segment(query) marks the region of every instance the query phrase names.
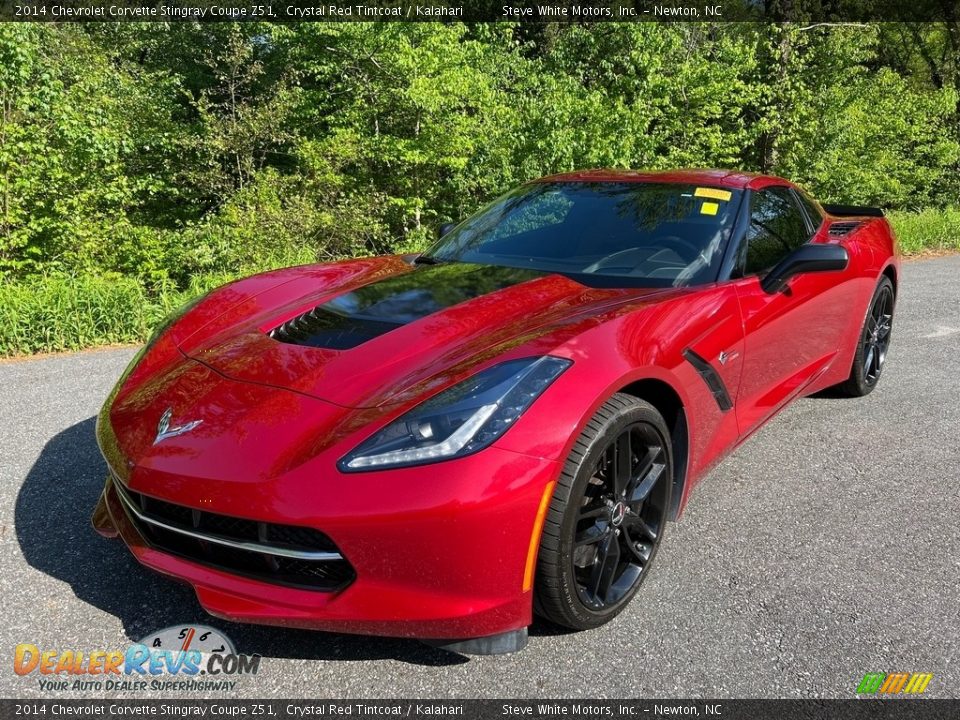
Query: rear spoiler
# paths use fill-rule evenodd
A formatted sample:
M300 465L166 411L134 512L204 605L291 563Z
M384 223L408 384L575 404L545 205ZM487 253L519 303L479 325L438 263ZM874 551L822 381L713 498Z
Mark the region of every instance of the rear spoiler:
M881 208L865 206L821 204L821 207L829 214L833 216L846 217L860 216L877 217L884 217L884 213Z

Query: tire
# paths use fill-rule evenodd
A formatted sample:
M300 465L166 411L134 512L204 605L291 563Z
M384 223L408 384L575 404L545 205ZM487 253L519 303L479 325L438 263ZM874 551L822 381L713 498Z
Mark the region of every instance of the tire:
M888 277L882 276L875 291L867 312L858 340L849 378L835 388L840 394L849 397L862 397L873 391L879 381L889 347L895 303L895 295L892 283Z
M613 619L626 607L649 572L664 533L673 482L673 466L669 431L660 413L649 403L625 394L616 394L599 409L577 440L562 471L547 514L540 543L535 584L534 607L537 614L562 627L578 630L593 629Z

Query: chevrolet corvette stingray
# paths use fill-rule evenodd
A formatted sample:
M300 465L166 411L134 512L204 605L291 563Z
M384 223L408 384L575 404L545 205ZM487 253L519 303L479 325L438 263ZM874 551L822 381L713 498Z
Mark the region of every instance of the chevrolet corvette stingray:
M92 522L101 535L122 538L141 564L192 585L207 612L230 620L365 634L412 637L463 652L506 653L523 647L534 612L562 627L584 630L606 623L625 608L649 573L668 522L679 518L695 485L711 467L794 399L824 390L859 397L874 390L887 357L900 270L893 234L880 209L819 204L790 182L776 177L725 171L642 172L594 170L545 177L508 192L456 226L443 226L439 241L423 254L369 258L277 270L228 284L183 309L164 324L130 364L98 415L97 439L110 471Z

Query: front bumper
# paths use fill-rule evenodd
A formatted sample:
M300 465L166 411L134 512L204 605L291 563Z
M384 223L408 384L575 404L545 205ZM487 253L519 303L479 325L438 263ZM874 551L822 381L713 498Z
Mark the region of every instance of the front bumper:
M525 585L525 570L539 542L534 530L541 497L559 473L559 463L492 447L472 456L435 465L342 476L333 472L337 492L290 498L302 486L296 477L272 482L268 492L251 493L246 499L236 493L243 488L223 481L177 476L123 462L110 432L104 434L102 424L97 436L110 467L123 466L128 472L122 485L137 493L197 509L263 522L309 526L328 535L356 574L343 588L323 591L268 582L159 550L117 489L118 478L109 477L92 520L97 531L109 536L119 534L141 564L192 585L203 608L211 614L228 620L340 632L444 640L484 637L525 628L532 620L531 592Z

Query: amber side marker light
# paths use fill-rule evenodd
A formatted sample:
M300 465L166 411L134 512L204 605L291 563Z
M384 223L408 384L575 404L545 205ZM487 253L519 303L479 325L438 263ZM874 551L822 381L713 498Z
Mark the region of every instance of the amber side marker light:
M532 590L535 564L542 529L547 511L556 484L555 480L548 484L544 490L537 512L530 539L527 556L522 588L524 592Z

